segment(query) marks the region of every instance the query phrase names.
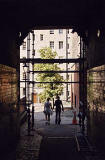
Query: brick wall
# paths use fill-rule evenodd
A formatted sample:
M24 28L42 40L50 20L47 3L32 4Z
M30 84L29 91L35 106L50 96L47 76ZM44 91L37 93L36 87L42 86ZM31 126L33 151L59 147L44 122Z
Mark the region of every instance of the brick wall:
M91 141L95 143L100 149L104 149L102 148L105 147L105 65L103 65L98 67L92 68L92 69L88 71L87 78L88 82L87 89L88 109L89 110L88 115L88 135ZM95 83L92 83L93 81ZM89 83L90 81L91 83ZM93 72L94 71L96 72Z
M72 83L71 86L71 103L72 107L75 107L75 105L78 110L79 108L79 83ZM79 82L79 73L73 73L72 76L72 81ZM72 70L79 70L79 67L76 63L72 68Z
M13 143L15 144L17 132L17 120L18 108L17 101L18 101L17 97L18 92L17 83L17 76L16 69L9 67L5 65L0 64L0 151L2 151L2 154L4 149L6 150L7 149L6 147L10 145L10 146L14 144Z
M16 69L15 69L11 67L5 66L7 65L1 65L0 63L0 103L16 103L17 99L17 88L16 83L17 85L17 80Z

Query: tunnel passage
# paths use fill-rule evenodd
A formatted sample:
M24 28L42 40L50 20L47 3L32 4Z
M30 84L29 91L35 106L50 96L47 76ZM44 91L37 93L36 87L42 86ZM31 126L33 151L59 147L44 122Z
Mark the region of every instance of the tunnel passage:
M104 140L104 134L103 130L104 126L104 81L105 77L104 77L105 53L105 26L104 22L105 16L105 5L104 1L95 1L95 0L91 2L90 0L86 1L81 1L81 3L74 1L67 1L66 4L63 0L59 2L52 1L51 4L47 1L42 2L38 1L34 3L33 1L27 2L21 2L16 0L14 1L4 0L6 2L0 1L0 17L1 21L0 30L1 42L0 49L0 94L1 97L0 102L1 109L3 106L3 111L1 111L1 123L3 127L0 132L4 137L0 139L5 139L4 133L8 134L8 142L2 146L1 145L1 149L5 149L10 140L13 135L11 135L11 128L12 124L11 123L8 125L8 112L11 116L11 111L14 116L13 117L14 123L18 126L12 130L14 130L14 138L16 138L19 131L19 127L20 123L18 121L17 117L19 116L19 110L15 105L17 105L17 98L19 100L19 46L22 44L23 40L27 35L30 29L35 28L53 28L51 27L58 28L73 28L82 38L87 47L87 54L86 52L87 64L86 71L89 70L87 77L91 83L87 83L87 88L83 89L90 92L87 92L89 99L88 101L89 111L88 117L90 138L96 143L98 138L102 137L101 141L104 147L105 145ZM13 93L16 97L12 104L10 103L11 97ZM94 67L98 67L99 73L98 71L91 74L91 69L97 69ZM6 79L5 81L7 84L4 88L4 82L2 84L2 79ZM92 81L96 81L96 76L99 80L97 83ZM13 78L11 74L10 69L14 76ZM4 116L2 116L2 112L4 112ZM17 119L16 124L15 122L15 118ZM7 68L11 66L13 68ZM10 106L13 106L11 110ZM41 11L39 14L39 10ZM7 120L6 122L5 116ZM18 116L15 116L17 114Z
M80 95L82 102L83 100L85 105L87 108L87 95L88 93L88 98L93 97L93 99L89 99L88 102L88 106L93 106L94 103L94 105L97 103L99 104L99 108L101 109L101 105L105 104L103 103L105 102L101 103L101 98L104 99L104 91L101 91L102 90L104 89L103 80L100 86L99 85L100 80L98 83L94 83L95 78L94 80L93 75L90 74L95 72L93 71L92 73L91 70L92 68L99 65L100 66L100 68L102 67L102 74L99 72L103 79L104 79L104 66L105 65L101 66L100 65L105 63L103 61L104 61L103 57L104 55L101 57L100 58L101 61L98 61L99 55L100 55L98 51L96 49L96 47L92 47L95 45L95 41L97 41L97 46L98 50L100 50L100 45L98 47L98 40L101 45L102 38L97 36L97 29L96 31L92 36L92 38L90 34L90 42L88 39L88 45L86 39L85 40L83 39L86 44L81 45L81 59L84 55L85 57L83 58L87 58L87 62L81 65L81 71L83 67L84 69L84 76L82 75L80 75L80 79L81 83L80 82L81 91ZM102 127L102 131L104 125L101 126L102 122L100 119L104 116L104 113L101 114L99 109L98 112L95 107L92 107L92 110L89 111L88 116L89 119L88 124L89 130L88 128L90 140L91 139L95 141L93 142L97 144L98 141L96 140L100 137L99 128L97 127L95 127L96 119L97 119L98 126ZM98 84L97 87L101 88L100 89L100 92L102 96L103 97L97 96L97 98L94 98L92 90L94 86L96 88L96 86L97 85L93 86L90 84ZM17 64L15 63L15 65L11 63L14 63L14 61L9 60L11 58L12 60L12 53L9 59L8 58L8 62L6 62L4 57L2 57L1 60L1 64L2 62L2 58L3 58L4 65L5 64L9 65L15 68L16 67L18 71ZM9 101L7 104L7 101L9 100L6 100L6 105L5 104L4 100L3 102L2 100L2 106L5 106L9 103L9 107L11 105ZM12 127L16 136L17 138L17 128ZM18 124L18 118L15 123L15 118L13 126L15 126L15 124L20 125L20 121ZM18 86L19 79L16 83L16 87L14 84L15 90L17 85ZM15 112L17 112L18 114L18 109L15 111L12 109L12 114ZM10 130L6 127L7 133L10 133ZM5 93L11 92L6 88L6 92ZM104 48L101 48L102 52L103 54L104 52ZM95 59L94 55L96 52L97 51L97 54ZM93 53L93 57L90 53L91 53L91 49ZM11 96L14 95L12 89ZM15 93L17 93L16 95L18 94L18 90L16 90ZM101 137L104 137L104 134L101 134ZM15 104L16 106L17 102L15 99ZM83 50L85 54L85 55L82 54ZM2 97L5 96L2 92ZM18 49L17 45L16 47L16 51ZM2 70L3 70L3 65L1 66ZM100 101L98 101L98 98L100 98ZM90 82L87 82L87 78L89 81ZM19 76L18 74L19 72L17 72L18 77ZM1 86L3 87L3 82ZM99 89L97 89L97 93L99 90ZM7 127L8 123L6 123L6 125ZM10 124L10 128L12 125L12 124ZM95 134L95 133L97 130L97 134ZM87 72L88 69L88 74L86 74ZM8 114L5 111L6 115ZM100 147L102 147L102 142L101 145ZM100 34L100 36L104 36L102 35ZM92 80L94 81L91 82L91 79ZM9 109L9 113L10 115L10 111ZM103 46L104 47L104 45L102 42ZM97 78L99 75L98 73ZM11 139L10 142L12 143ZM15 49L15 47L12 48ZM18 63L17 59L16 61ZM22 110L21 110L22 112L24 111ZM101 112L103 112L102 109ZM11 137L10 134L9 137ZM95 40L94 38L95 35ZM91 42L92 39L92 44ZM12 50L11 48L10 51ZM5 65L4 67L6 68ZM11 73L10 76L11 78ZM89 92L87 91L90 90ZM74 99L73 102L75 101ZM96 103L95 100L97 101ZM99 117L98 119L96 118ZM10 121L11 123L11 118ZM104 147L104 142L103 145ZM5 149L5 144L4 147ZM16 72L16 70L14 71ZM96 77L96 75L94 76ZM6 83L8 83L7 81ZM94 90L96 91L96 89ZM92 93L92 97L91 95ZM94 133L95 135L94 137ZM98 58L97 57L98 55ZM4 125L3 126L4 128Z

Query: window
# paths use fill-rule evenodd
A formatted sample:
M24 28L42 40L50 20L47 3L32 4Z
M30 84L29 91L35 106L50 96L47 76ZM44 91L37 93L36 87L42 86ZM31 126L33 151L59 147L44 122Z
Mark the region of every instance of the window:
M70 96L70 91L67 91L68 96Z
M67 49L69 49L69 44L67 44Z
M63 33L63 29L59 29L59 34L62 34Z
M50 48L52 48L53 50L54 46L54 41L50 41Z
M62 49L63 47L63 41L59 41L59 49Z
M23 71L23 80L25 80L25 73Z
M67 75L67 79L69 79L69 75Z
M26 42L23 42L22 46L23 44L23 50L27 49L26 48Z
M31 55L35 56L35 49L33 49L33 54Z
M67 33L69 34L69 29L67 29Z
M50 30L50 34L54 34L54 30L52 30L54 29Z
M33 41L35 41L35 34L33 34Z
M40 41L43 41L43 34L40 34Z
M24 87L23 89L23 94L24 96L26 91Z

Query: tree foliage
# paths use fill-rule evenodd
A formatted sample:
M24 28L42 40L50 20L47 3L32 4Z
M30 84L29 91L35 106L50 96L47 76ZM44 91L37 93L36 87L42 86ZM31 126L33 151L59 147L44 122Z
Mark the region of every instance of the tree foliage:
M63 89L63 84L61 83L40 83L39 82L38 87L43 88L43 91L39 94L41 101L45 101L45 99L49 97L52 98L58 94L60 95L62 93ZM63 82L64 80L62 76L58 73L38 73L37 78L36 76L36 81L43 82L59 82L59 81ZM58 68L58 64L46 64L42 63L44 64L35 64L34 69L34 70L41 71L57 71L61 70L59 66ZM44 47L46 48L43 48L39 50L40 54L40 57L43 59L54 59L57 55L57 53L50 48Z

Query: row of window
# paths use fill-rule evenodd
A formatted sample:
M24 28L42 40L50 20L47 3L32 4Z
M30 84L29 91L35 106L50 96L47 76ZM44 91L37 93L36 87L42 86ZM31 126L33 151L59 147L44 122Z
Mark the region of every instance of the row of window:
M40 41L43 41L43 34L40 34ZM63 34L63 29L59 29L59 34ZM52 30L54 29L50 30L50 34L54 34L54 30ZM69 28L67 31L68 35L69 33Z
M59 34L63 34L63 29L59 29ZM52 29L51 31L50 29L50 34L54 34L54 29Z
M27 49L26 48L26 42L23 42L23 50ZM43 34L40 34L40 41L43 41ZM63 34L63 29L59 29L59 34ZM51 33L49 34L54 34L54 29L53 29L49 31ZM67 33L69 34L69 29L67 29ZM34 41L35 39L35 34L34 36Z
M63 49L63 41L59 41L59 49ZM54 41L50 41L50 48L54 49ZM26 48L26 42L23 42L23 50L27 49ZM43 35L42 34L40 38L41 38L42 41L43 39ZM69 49L69 44L67 44L67 49Z
M63 49L63 41L59 41L59 49ZM50 41L50 48L54 49L54 41Z
M63 29L59 29L59 34L63 34ZM54 34L54 29L52 29L51 31L50 29L50 34ZM66 29L67 33L68 35L69 33L69 29Z
M59 49L63 49L63 41L59 41ZM50 48L54 49L54 41L50 41ZM67 42L67 49L69 49L69 44Z

